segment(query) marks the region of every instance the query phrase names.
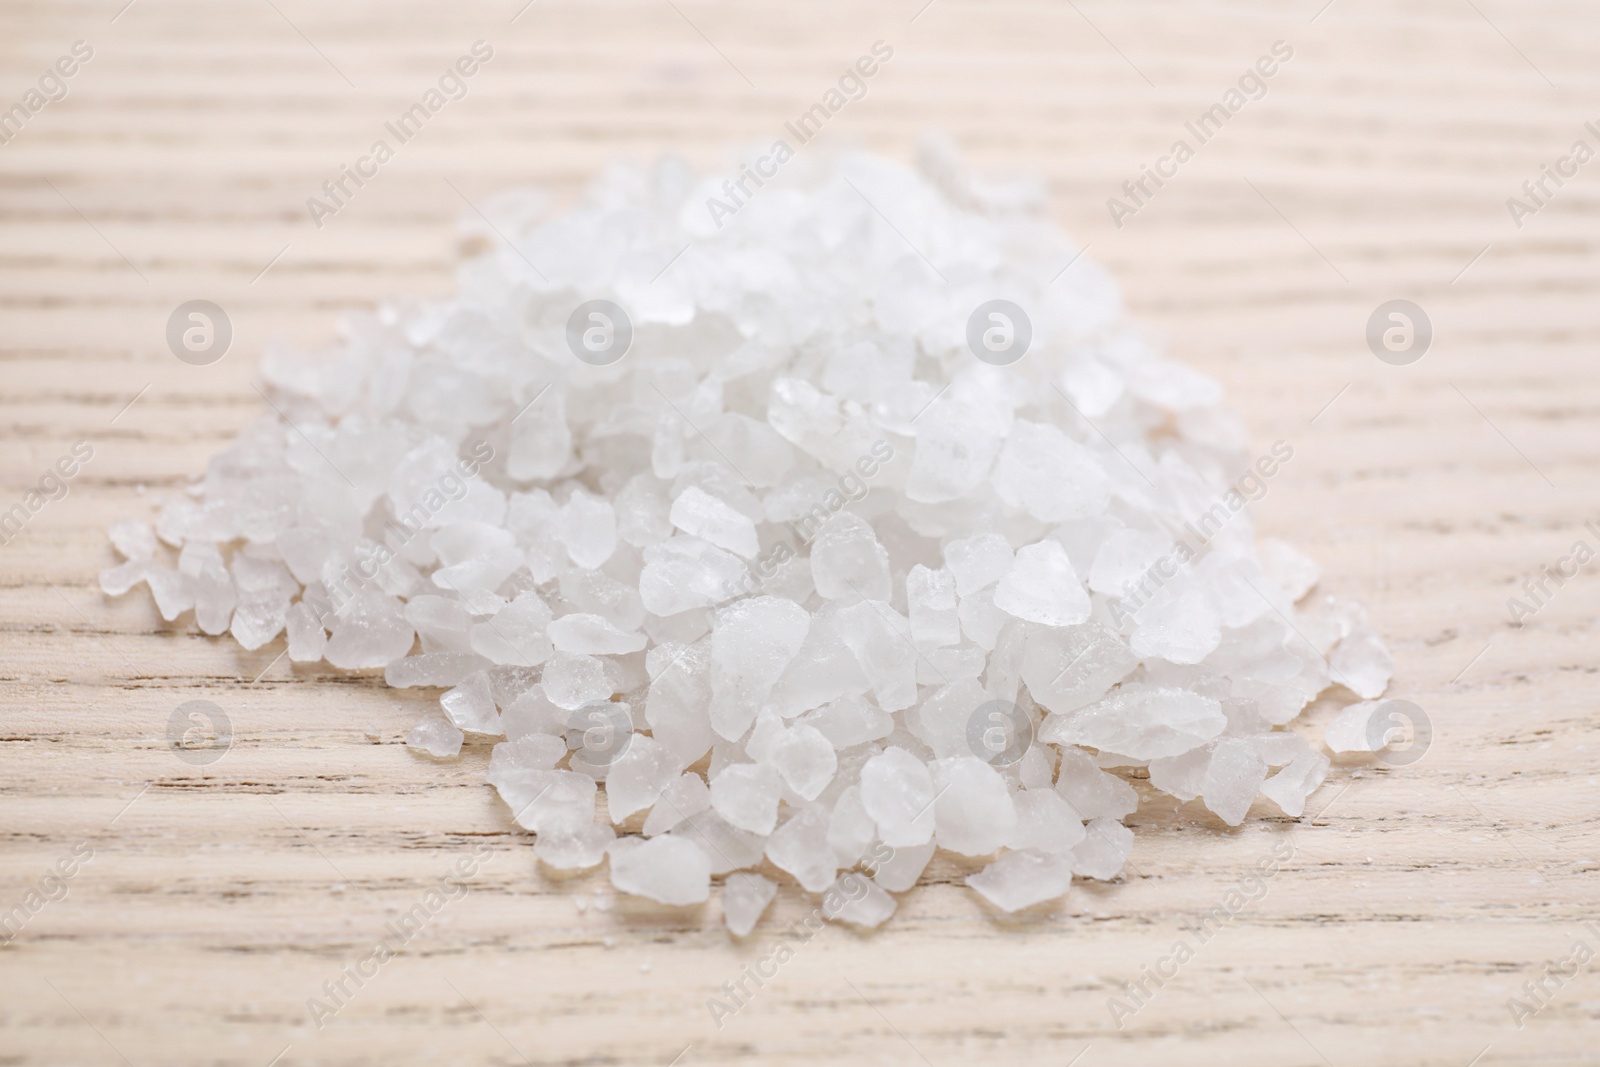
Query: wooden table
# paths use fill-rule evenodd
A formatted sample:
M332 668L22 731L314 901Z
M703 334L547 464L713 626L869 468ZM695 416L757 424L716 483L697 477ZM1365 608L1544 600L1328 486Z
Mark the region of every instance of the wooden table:
M374 2L13 0L0 15L0 104L9 107L80 39L94 55L0 152L0 331L6 508L80 439L94 458L1 552L0 702L4 705L3 908L13 907L78 843L93 856L0 952L0 1063L455 1063L538 1064L869 1063L1404 1065L1593 1063L1600 978L1583 970L1519 1029L1506 1003L1579 938L1600 947L1596 916L1595 564L1517 628L1505 601L1595 520L1600 161L1582 168L1518 229L1505 201L1594 131L1600 17L1573 0L1357 0L1176 4L904 2L773 5L693 0ZM263 343L329 344L340 308L451 291L463 202L527 181L568 199L607 161L674 151L710 167L731 141L768 141L880 38L895 54L829 132L904 159L924 125L944 128L977 168L1028 168L1046 179L1058 215L1124 283L1130 305L1185 360L1222 379L1258 443L1291 441L1296 456L1254 512L1261 533L1289 536L1323 563L1325 589L1364 600L1400 664L1392 692L1423 706L1436 729L1431 751L1407 767L1343 758L1294 829L1263 805L1236 831L1147 789L1126 877L1075 888L1054 912L1003 921L959 884L966 866L938 861L887 927L866 937L830 927L719 1028L705 1001L771 951L776 929L812 906L790 887L756 936L730 942L714 905L685 915L614 897L604 873L548 878L483 781L486 746L447 766L415 759L401 741L427 695L277 660L281 640L255 653L158 619L146 596L101 597L107 525L181 489L265 405L251 383ZM319 230L304 204L479 38L495 53L454 101ZM1118 1029L1107 1003L1283 839L1296 851L1265 890ZM1281 39L1294 57L1120 229L1105 204ZM469 886L319 1030L306 1006L478 843L493 851ZM171 309L196 297L223 305L235 329L228 358L201 368L174 360L163 337ZM1425 307L1436 337L1421 363L1386 366L1363 340L1368 314L1393 297ZM233 749L206 767L179 762L165 741L172 709L191 698L215 701L232 719Z

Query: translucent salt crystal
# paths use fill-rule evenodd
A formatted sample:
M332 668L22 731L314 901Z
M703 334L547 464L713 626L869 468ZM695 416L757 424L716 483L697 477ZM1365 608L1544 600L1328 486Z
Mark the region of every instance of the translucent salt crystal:
M496 744L492 750L489 774L491 782L524 772L552 770L567 754L566 744L559 738L549 735L541 734Z
M1138 660L1119 637L1097 622L1091 621L1076 626L1054 627L1027 625L1020 674L1033 699L1051 711L1062 714L1074 711L1101 698L1137 666Z
M996 907L1006 912L1015 912L1033 905L1062 896L1070 887L1074 869L1072 860L1065 856L1028 849L1008 852L979 872L966 878L966 883Z
M447 718L461 731L498 736L504 733L486 674L480 671L440 697L440 706Z
M1011 729L1010 718L1003 709L985 708L993 702L982 686L973 679L963 679L939 688L929 696L918 710L913 732L941 758L973 754L973 740L969 735L975 719L981 719L980 729L987 730L998 726L1003 732ZM1009 743L1009 733L995 749L996 753ZM999 715L1001 722L994 722L994 715Z
M593 779L585 775L566 770L505 769L497 772L492 767L489 780L509 809L514 820L522 827L537 833L548 827L557 830L569 828L582 818L593 818L596 785Z
M657 802L663 791L675 782L680 768L671 752L651 736L641 733L631 737L622 752L607 768L606 789L609 818L614 823L620 823L634 813L650 807Z
M1207 808L1229 825L1236 826L1242 823L1267 774L1267 766L1254 744L1242 739L1222 738L1212 746L1210 758L1202 784L1201 796Z
M891 918L897 906L895 899L873 882L857 872L851 872L842 876L824 892L822 910L825 918L865 928L874 928Z
M262 647L278 635L286 626L291 597L299 591L299 586L287 569L277 561L256 559L240 554L234 557L229 568L238 597L229 630L241 647L251 650Z
M663 483L648 474L637 474L624 485L613 502L619 538L628 544L641 547L661 542L671 536L673 528L669 515L670 504Z
M1138 802L1137 794L1126 781L1099 768L1091 757L1081 749L1068 746L1063 748L1055 788L1074 810L1078 819L1089 820L1103 817L1119 819L1137 810Z
M403 688L423 686L457 686L472 675L486 669L491 664L485 658L472 653L448 652L434 652L397 659L385 667L385 682L392 687Z
M959 644L961 639L960 624L957 612L958 600L954 576L943 568L934 570L918 564L912 567L906 578L906 595L911 632L914 643L924 650Z
M1100 545L1094 557L1087 584L1093 591L1117 597L1137 595L1139 585L1159 576L1150 569L1173 548L1172 540L1168 535L1130 527L1113 531Z
M1257 551L1261 566L1268 576L1288 597L1291 602L1297 602L1304 598L1317 583L1320 577L1320 569L1315 562L1288 543L1278 538L1265 538L1258 544Z
M1099 515L1108 505L1107 474L1092 451L1072 440L1056 426L1017 419L1013 424L995 467L993 485L1000 499L1042 521L1051 523Z
M837 769L837 759L834 747L823 733L812 726L802 723L783 732L782 739L777 742L766 762L777 771L791 790L802 799L808 801L815 800L833 779Z
M759 874L737 873L728 876L723 885L722 902L724 921L730 933L742 938L750 933L776 894L776 883Z
M550 657L553 647L549 632L551 621L551 610L536 592L530 590L521 593L513 600L501 607L489 618L473 624L470 633L471 650L495 663L532 666L544 663Z
M603 616L586 613L575 613L553 620L548 627L548 636L555 649L563 652L596 655L616 655L642 651L647 643L643 633L624 633Z
M764 852L765 836L733 826L712 809L687 816L665 835L694 842L709 857L712 874L720 874L754 865L759 862Z
M1017 617L996 606L994 601L995 589L986 588L961 597L958 609L958 617L961 624L963 636L981 649L986 651L994 648L1004 627Z
M844 696L807 714L800 722L814 728L825 737L837 751L887 737L893 732L894 718L860 696Z
M436 758L452 758L460 753L464 733L448 721L439 717L429 716L418 722L407 734L406 744L411 749Z
M573 563L581 567L595 568L609 559L615 549L617 538L615 512L610 502L579 489L574 491L557 515L554 527L554 535L566 548Z
M936 790L931 772L925 764L903 748L891 747L869 760L862 768L860 788L862 805L875 822L884 843L894 848L924 844L932 838L936 823L934 808Z
M523 554L517 549L514 536L507 530L483 522L459 521L444 527L432 535L429 543L442 565L431 576L432 584L437 588L464 595L473 592L492 592L523 563Z
M404 614L401 601L372 589L364 589L327 621L331 632L324 655L328 663L343 670L382 667L406 654L414 643L414 633Z
M1220 734L1227 724L1217 701L1180 688L1127 684L1107 698L1060 719L1047 720L1038 735L1044 741L1061 744L1078 744L1142 760L1178 754L1200 746Z
M625 848L621 840L612 846L610 857L610 880L617 889L670 905L691 905L709 900L710 891L711 863L705 851L691 841L665 834Z
M1016 814L1009 787L999 773L982 759L970 755L937 760L931 768L938 799L934 805L938 846L966 855L987 855L999 849L1010 836L1015 826Z
M196 622L202 632L214 635L226 632L229 628L237 597L233 581L216 546L207 542L191 541L185 545L179 559L179 571L189 576L193 593Z
M841 511L826 521L817 532L810 548L811 572L817 593L827 599L849 599L888 600L890 595L890 574L888 553L879 542L871 525L851 511Z
M906 497L915 502L936 503L960 499L978 487L988 474L1004 440L1005 422L990 408L946 398L944 402L933 404L915 424L916 446L905 489Z
M1202 589L1191 586L1175 586L1163 591L1162 595L1137 614L1138 625L1130 639L1131 650L1141 658L1162 659L1172 663L1192 664L1201 662L1217 647L1221 637L1221 621L1213 604Z
M810 615L801 606L785 599L763 596L742 600L719 612L711 638L711 724L720 736L732 740L743 736L785 669L802 646L810 625Z
M955 579L959 596L966 597L999 581L1014 563L1014 554L1005 537L995 533L983 533L968 538L952 540L943 549L946 567Z
M837 860L828 840L829 814L823 807L814 805L799 810L774 831L766 842L766 857L776 866L792 875L806 891L821 892L834 881L837 870Z
M869 683L858 661L840 633L835 615L825 610L813 616L804 642L772 690L771 701L786 718L848 696L858 696L869 691Z
M882 888L891 892L903 892L915 886L936 851L936 845L931 841L923 845L903 847L885 851L889 854L872 866L873 880Z
M691 484L673 501L670 512L670 521L676 528L744 558L753 558L759 550L756 528L750 518L716 497Z
M147 522L129 519L113 523L109 531L109 537L116 550L125 560L132 561L150 560L154 555L157 548L156 534Z
M1067 626L1084 622L1089 617L1090 605L1088 595L1078 577L1064 548L1053 539L1019 548L1012 564L995 588L994 603L997 608L1015 617L1049 626Z
M154 563L146 559L130 559L118 565L101 570L99 574L99 581L102 591L110 596L121 596L146 579L153 570L157 569Z
M614 691L602 661L592 656L556 652L545 665L541 680L541 686L547 699L560 709L575 710L595 702L608 700Z
M749 573L738 557L698 538L679 536L647 547L644 552L644 565L639 581L639 593L644 607L654 615L668 616L698 608L713 607L738 594L749 580Z
M1336 645L1329 663L1334 680L1344 684L1359 696L1368 700L1381 696L1386 689L1394 671L1394 660L1381 640L1364 619Z
M470 629L472 618L460 601L442 596L422 594L413 596L405 603L405 617L417 632L425 652L466 652L470 650Z
M1326 777L1330 764L1328 757L1319 753L1309 752L1292 761L1280 771L1269 778L1260 786L1260 793L1275 804L1287 815L1297 818L1303 814L1307 798L1321 786Z
M704 779L693 773L685 773L672 782L659 794L644 824L643 833L648 837L669 831L688 818L710 809L710 793Z
M771 834L777 822L778 806L782 796L781 779L772 769L762 764L733 764L725 768L710 781L711 802L714 810L733 826L760 835Z
M1109 817L1092 819L1087 825L1084 839L1072 851L1072 868L1075 874L1100 880L1111 880L1121 872L1132 849L1133 833L1119 822Z
M626 632L638 630L645 620L646 612L636 588L618 581L603 572L568 568L559 575L559 592L575 612L599 615L617 629Z
M1354 752L1368 752L1377 750L1369 731L1369 727L1373 716L1381 705L1381 701L1371 700L1347 705L1326 727L1324 740L1328 748L1335 753Z
M572 818L561 825L547 827L538 833L534 851L543 864L559 870L587 869L598 865L606 859L610 847L616 839L615 833L609 825L594 822L592 815L575 810Z
M912 706L917 699L916 670L917 652L911 640L908 621L885 602L860 601L840 609L835 616L838 632L868 681L877 704L885 710L894 711Z
M658 644L647 653L646 666L651 682L645 708L645 717L654 737L674 753L681 765L693 764L710 749L717 736L711 727L708 709L711 693L710 642L704 641L691 645L671 643Z
M320 619L303 600L291 606L286 619L289 658L295 662L315 662L323 659L327 636Z
M1085 837L1080 814L1054 790L1049 788L1029 788L1013 796L1016 818L1012 830L1003 844L1010 849L1030 849L1053 855L1066 855Z

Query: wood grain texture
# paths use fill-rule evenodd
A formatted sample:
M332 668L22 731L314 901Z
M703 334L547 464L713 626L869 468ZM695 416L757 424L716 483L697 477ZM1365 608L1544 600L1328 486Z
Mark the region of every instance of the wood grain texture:
M80 840L95 855L0 953L0 1062L11 1064L516 1064L899 1063L1388 1065L1593 1064L1600 978L1581 973L1519 1030L1505 1004L1596 919L1596 575L1586 571L1518 629L1504 601L1597 519L1600 162L1588 165L1518 230L1504 204L1598 120L1600 16L1574 0L1360 0L1212 3L1004 2L735 4L714 0L537 1L465 0L455 3L147 0L11 0L0 15L0 104L9 108L76 39L96 54L0 154L0 488L8 507L77 439L94 443L94 461L0 553L1 908L11 908ZM1221 379L1258 442L1291 441L1297 453L1254 512L1261 532L1288 536L1323 563L1325 589L1362 598L1400 663L1393 691L1426 708L1437 734L1424 760L1401 768L1343 759L1298 824L1261 808L1237 831L1147 790L1130 870L1116 884L1081 886L1046 913L1003 921L960 885L966 866L939 860L886 928L868 936L827 929L719 1029L705 1003L812 905L791 887L756 936L731 943L716 910L667 911L612 897L604 874L549 878L482 781L487 747L443 767L412 758L401 741L425 695L280 661L160 620L143 594L110 602L97 589L108 524L180 489L240 427L266 410L250 382L262 343L328 344L341 308L451 290L462 199L532 182L565 199L608 161L674 151L707 166L732 142L770 140L878 38L896 55L829 131L903 158L923 126L944 128L978 168L1027 168L1046 179L1058 215L1122 281L1131 307L1184 359ZM480 37L496 57L342 212L316 229L303 201ZM1104 202L1281 38L1295 57L1137 216L1114 228ZM495 851L456 900L319 1031L305 1005L477 843ZM1106 1003L1286 837L1296 852L1264 893L1119 1029ZM1392 296L1420 302L1436 327L1433 351L1410 368L1379 364L1362 341L1367 314ZM231 354L210 368L179 364L162 341L171 308L199 296L226 306L236 330ZM207 768L179 763L164 742L172 708L198 696L224 706L237 734L231 752Z

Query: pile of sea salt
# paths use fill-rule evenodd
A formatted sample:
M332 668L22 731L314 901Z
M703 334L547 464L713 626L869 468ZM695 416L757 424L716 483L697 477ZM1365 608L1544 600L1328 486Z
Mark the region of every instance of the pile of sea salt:
M919 171L856 154L810 168L803 158L762 188L696 177L679 161L608 171L575 208L551 218L535 193L506 194L468 222L492 250L465 265L455 299L396 303L344 318L342 342L328 352L267 351L261 366L275 413L247 427L187 497L167 501L154 524L119 522L111 538L126 561L101 575L109 595L147 584L161 613L257 650L284 634L292 661L383 672L389 685L444 690L407 743L432 759L458 758L465 733L495 740L487 777L550 868L608 867L616 888L679 906L706 901L719 880L729 928L748 933L774 895L778 871L823 898L826 917L871 927L885 921L940 848L983 862L966 884L1006 912L1061 897L1075 877L1116 878L1131 849L1136 779L1237 826L1258 798L1299 817L1330 761L1287 724L1334 682L1368 700L1385 690L1393 663L1357 605L1317 594L1317 566L1281 541L1255 542L1244 498L1269 475L1211 380L1163 358L1126 318L1113 282L1050 224L1034 185L969 179L938 146L924 145Z

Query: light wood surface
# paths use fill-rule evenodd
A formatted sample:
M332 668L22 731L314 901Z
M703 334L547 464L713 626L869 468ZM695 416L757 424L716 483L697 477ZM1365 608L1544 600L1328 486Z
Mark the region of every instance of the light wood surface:
M12 908L80 840L94 856L0 953L0 1064L552 1064L865 1063L1423 1065L1599 1063L1600 975L1582 972L1519 1030L1505 1001L1596 932L1596 612L1594 564L1519 629L1504 601L1597 519L1600 160L1589 164L1518 230L1504 203L1600 119L1600 16L1575 0L1357 0L1227 3L903 3L537 2L468 0L455 3L147 0L10 0L0 11L0 105L9 107L79 38L95 55L0 153L0 506L9 506L80 438L96 451L70 490L1 549L0 909ZM1046 178L1057 215L1118 275L1131 307L1185 360L1220 378L1259 444L1287 439L1296 455L1254 511L1261 533L1288 536L1323 563L1324 589L1362 599L1399 661L1392 691L1425 707L1436 729L1431 751L1409 767L1342 759L1297 825L1261 805L1237 831L1149 791L1125 878L1076 887L1058 907L1003 921L960 885L964 865L939 860L887 927L869 936L826 929L719 1030L705 1004L812 904L791 886L753 937L731 942L715 908L671 912L613 898L604 873L549 878L482 779L486 746L447 766L412 758L401 741L426 695L288 662L160 621L144 593L110 602L95 585L111 520L147 513L265 408L251 383L262 343L328 344L342 307L451 291L463 199L530 182L567 199L607 161L675 151L704 167L733 142L771 139L879 38L896 54L830 130L901 158L925 125L945 129L977 168L1027 168ZM303 202L479 38L495 58L344 210L317 230ZM1137 216L1115 229L1104 203L1281 38L1295 57ZM321 1031L305 1004L478 843L494 850L470 884ZM1296 852L1266 890L1118 1030L1106 1004L1286 837ZM224 305L236 330L228 358L208 368L178 363L162 341L168 312L194 297ZM1368 313L1394 296L1418 301L1435 324L1433 350L1413 367L1382 365L1362 340ZM234 747L209 767L180 763L164 740L173 707L201 697L227 710Z

